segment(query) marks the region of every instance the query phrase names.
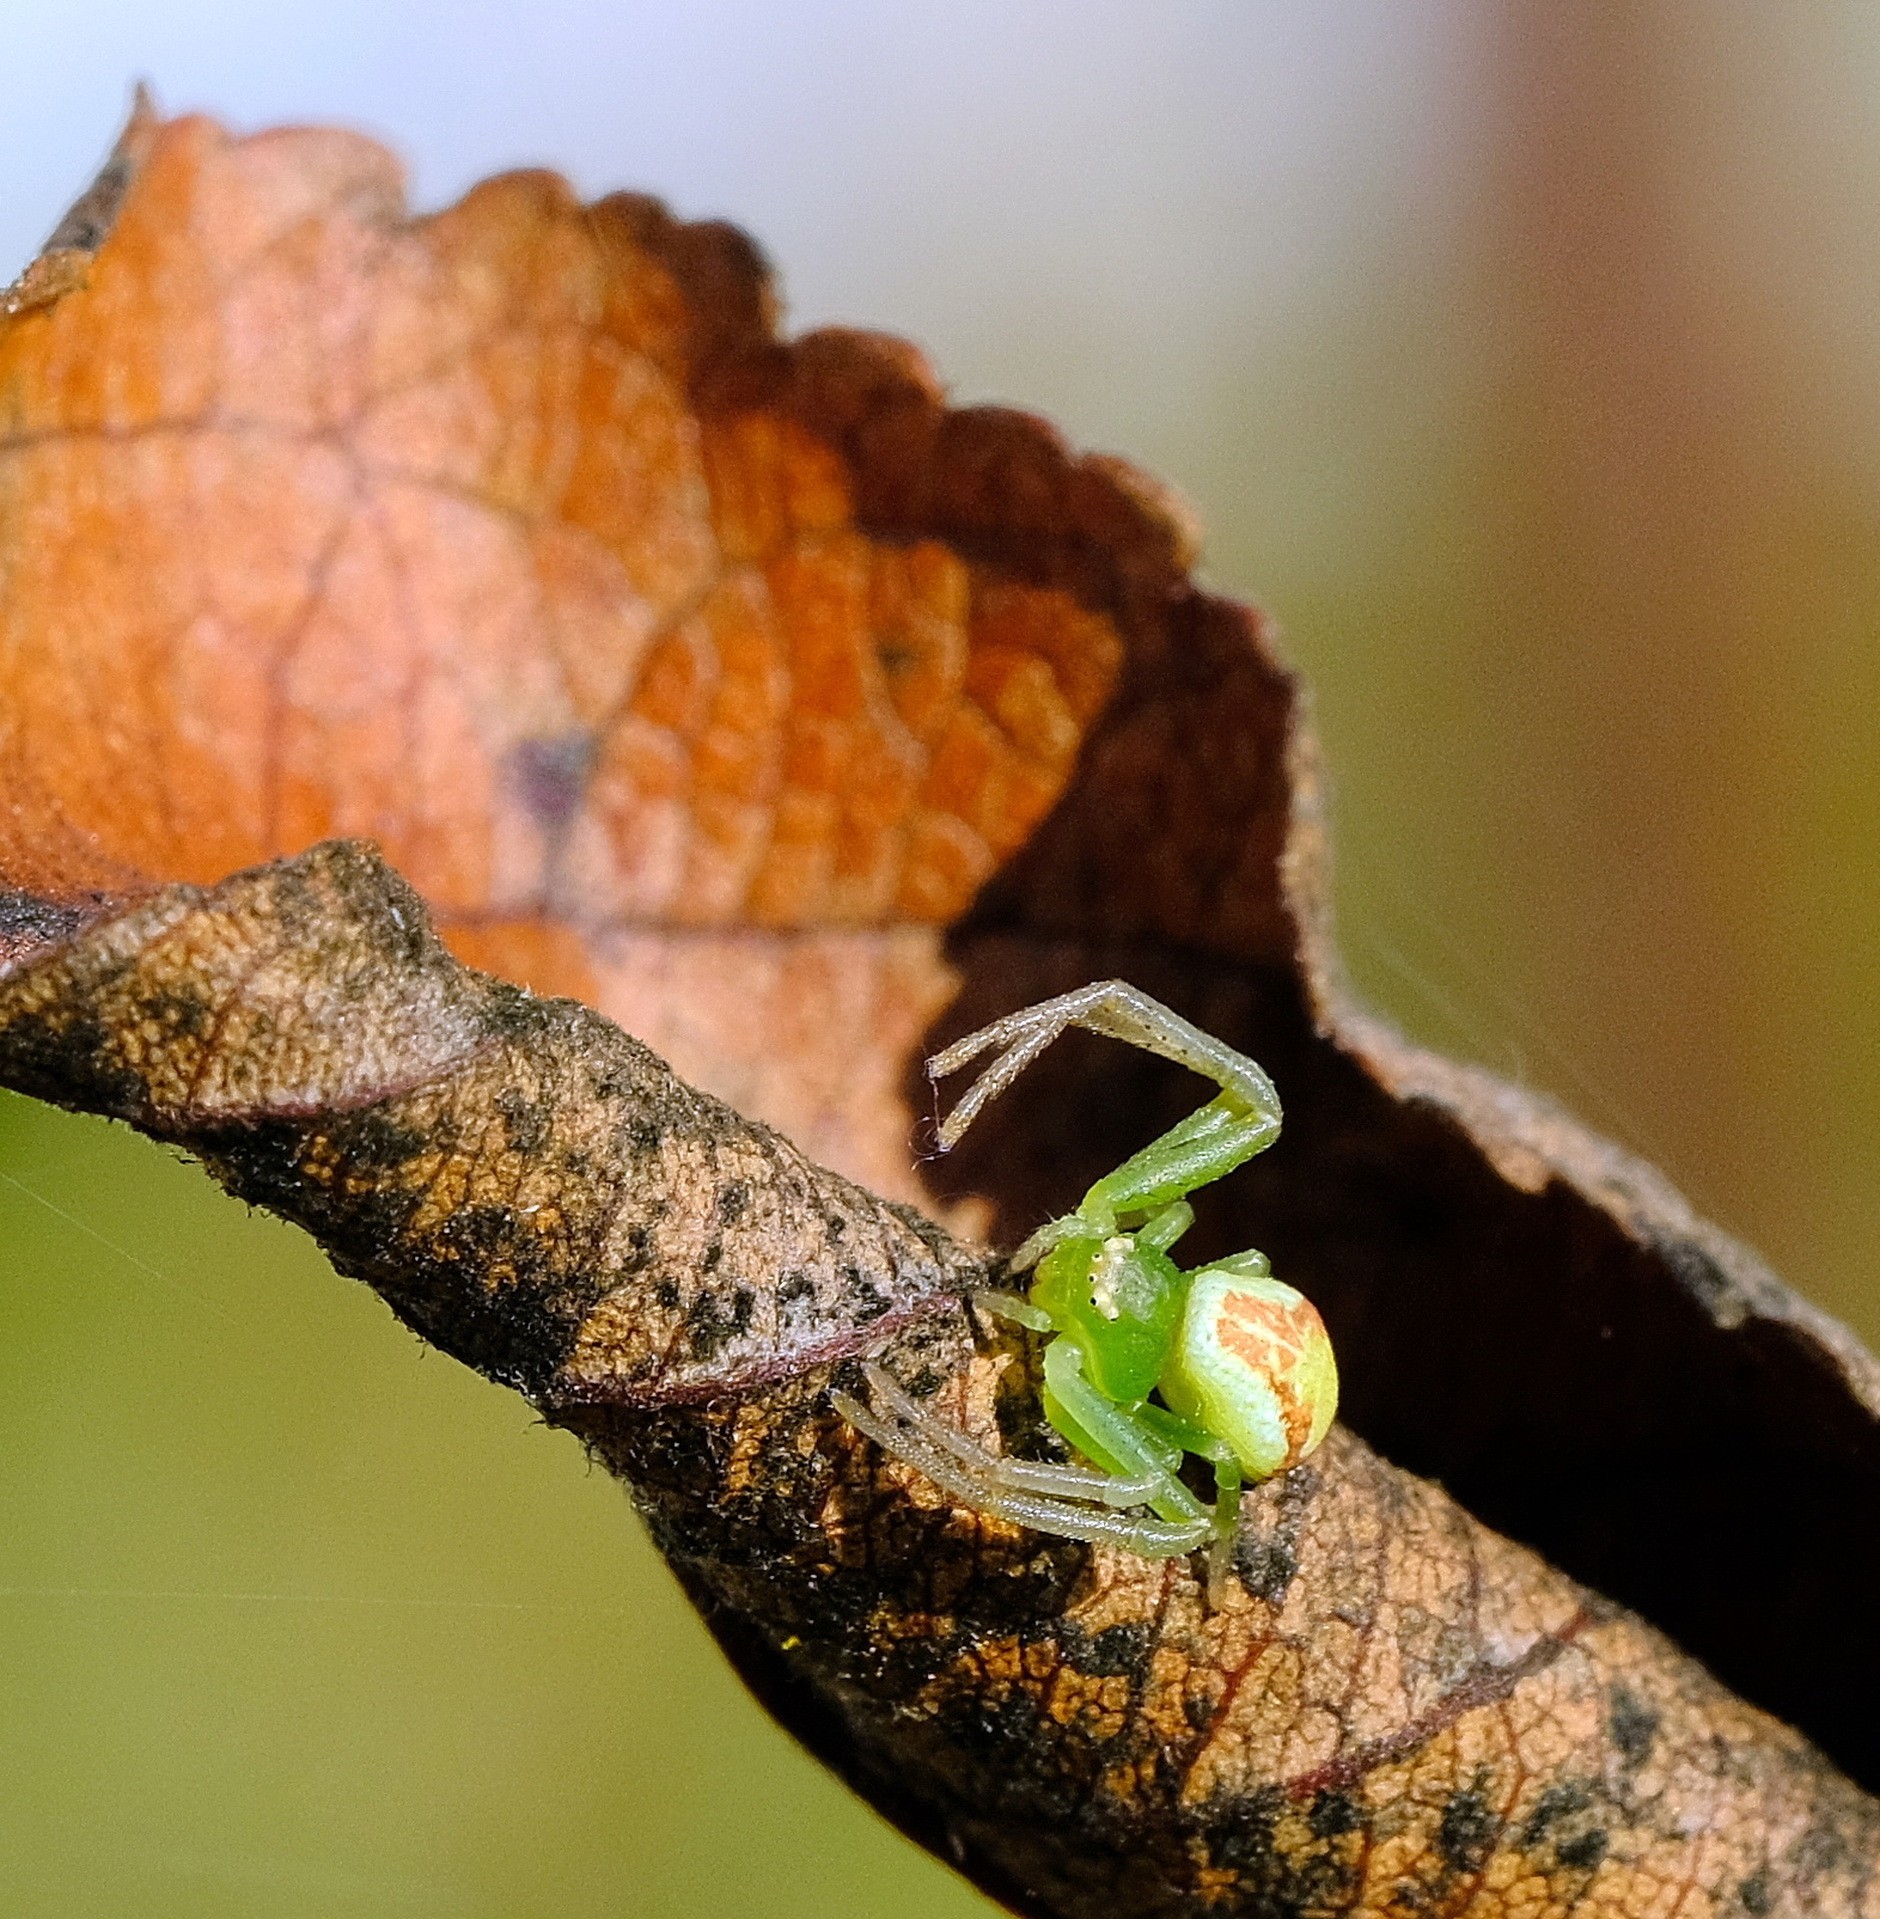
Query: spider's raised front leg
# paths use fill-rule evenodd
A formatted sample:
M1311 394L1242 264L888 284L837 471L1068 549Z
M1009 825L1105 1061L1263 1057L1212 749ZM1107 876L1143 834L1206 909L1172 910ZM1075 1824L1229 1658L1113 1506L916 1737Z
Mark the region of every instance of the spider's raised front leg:
M1194 1070L1221 1088L1218 1096L1090 1188L1075 1215L1042 1227L1013 1260L1014 1269L1023 1270L1078 1227L1112 1232L1120 1215L1154 1215L1238 1166L1273 1142L1281 1127L1280 1103L1270 1080L1257 1064L1125 981L1109 979L1004 1016L956 1042L926 1062L930 1078L943 1078L995 1048L1000 1050L937 1130L941 1147L950 1150L985 1107L1063 1032L1075 1026L1122 1040Z
M1280 1118L1279 1098L1270 1080L1257 1063L1197 1027L1127 981L1113 979L1094 983L1004 1016L953 1043L925 1063L930 1079L946 1077L993 1048L1003 1048L940 1126L938 1136L943 1150L954 1146L986 1104L1004 1090L1063 1032L1074 1026L1118 1039L1188 1067L1217 1084L1230 1104L1243 1115L1264 1117L1277 1134Z

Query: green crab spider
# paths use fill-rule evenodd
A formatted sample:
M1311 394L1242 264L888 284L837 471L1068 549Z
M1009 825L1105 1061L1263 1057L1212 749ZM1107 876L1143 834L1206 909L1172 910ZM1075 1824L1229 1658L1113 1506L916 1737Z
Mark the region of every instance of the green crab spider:
M1298 1291L1272 1277L1266 1256L1251 1250L1184 1272L1168 1255L1195 1217L1186 1197L1268 1147L1280 1131L1280 1102L1258 1065L1126 982L1111 979L1002 1017L929 1059L926 1071L937 1081L996 1048L997 1054L938 1129L942 1151L953 1147L984 1107L1072 1025L1120 1039L1191 1068L1219 1086L1218 1096L1089 1188L1075 1211L1041 1226L1008 1262L1012 1275L1034 1274L1027 1293L978 1292L975 1306L1045 1336L1042 1405L1048 1423L1090 1466L1058 1465L994 1456L916 1401L880 1363L863 1364L871 1402L835 1393L835 1408L870 1439L976 1509L1036 1530L1090 1542L1110 1542L1156 1560L1212 1544L1217 1577L1233 1544L1242 1487L1293 1468L1321 1442L1335 1414L1338 1374L1319 1313ZM1178 1476L1188 1453L1212 1466L1216 1499L1206 1506Z

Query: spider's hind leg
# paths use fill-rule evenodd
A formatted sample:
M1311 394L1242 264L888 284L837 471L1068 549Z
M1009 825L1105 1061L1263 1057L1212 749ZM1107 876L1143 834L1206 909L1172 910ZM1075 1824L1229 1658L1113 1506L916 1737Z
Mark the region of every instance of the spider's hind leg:
M881 1364L865 1361L863 1371L872 1400L866 1405L844 1392L831 1393L831 1403L844 1418L889 1455L911 1465L971 1508L1034 1530L1093 1543L1112 1543L1153 1559L1171 1557L1193 1550L1207 1541L1211 1524L1206 1518L1178 1523L1124 1509L1138 1505L1156 1489L1152 1482L1080 1468L998 1458L914 1400Z

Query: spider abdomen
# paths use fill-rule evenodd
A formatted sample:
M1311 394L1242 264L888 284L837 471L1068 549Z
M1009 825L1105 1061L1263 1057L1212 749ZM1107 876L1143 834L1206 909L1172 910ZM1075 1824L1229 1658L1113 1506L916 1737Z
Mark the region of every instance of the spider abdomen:
M1232 1448L1250 1479L1263 1480L1297 1465L1320 1443L1335 1417L1338 1390L1337 1371L1330 1340L1318 1311L1301 1293L1277 1279L1215 1267L1193 1273L1174 1352L1160 1384L1164 1397L1173 1409L1197 1421Z

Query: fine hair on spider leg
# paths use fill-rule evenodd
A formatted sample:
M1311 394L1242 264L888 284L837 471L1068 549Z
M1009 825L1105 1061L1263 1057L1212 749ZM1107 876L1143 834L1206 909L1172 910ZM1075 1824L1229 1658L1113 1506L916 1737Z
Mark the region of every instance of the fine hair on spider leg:
M1075 1468L999 1459L914 1401L879 1363L865 1361L863 1371L876 1405L871 1407L840 1391L830 1394L834 1409L890 1456L901 1459L968 1505L1014 1524L1084 1542L1117 1544L1145 1557L1166 1558L1192 1551L1207 1541L1212 1526L1208 1520L1177 1522L1115 1510L1118 1505L1138 1503L1153 1490L1153 1483Z
M1018 1039L989 1066L936 1129L941 1150L948 1151L957 1144L983 1107L1020 1076L1024 1069L1048 1047L1062 1029L1045 1028ZM949 1075L1003 1036L990 1026L927 1061L927 1071L933 1081Z

